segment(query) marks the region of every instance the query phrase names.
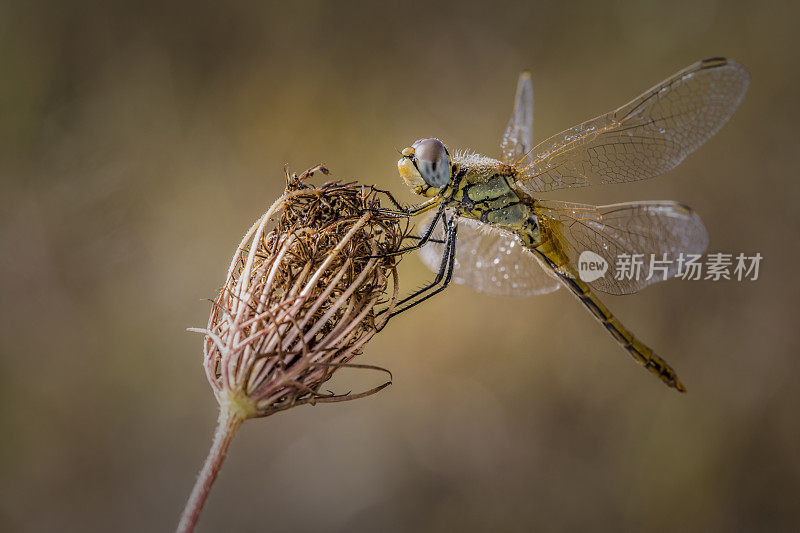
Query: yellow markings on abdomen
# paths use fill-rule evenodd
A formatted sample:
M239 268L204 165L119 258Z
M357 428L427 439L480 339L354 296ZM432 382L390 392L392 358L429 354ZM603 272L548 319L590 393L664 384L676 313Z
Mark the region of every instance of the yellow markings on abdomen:
M610 311L593 292L588 284L576 277L573 277L564 272L563 264L558 265L542 247L532 248L544 261L552 267L560 279L585 306L595 318L599 321L621 346L629 352L634 359L658 377L669 386L681 392L686 391L673 368L663 359L653 352L653 350L637 339Z

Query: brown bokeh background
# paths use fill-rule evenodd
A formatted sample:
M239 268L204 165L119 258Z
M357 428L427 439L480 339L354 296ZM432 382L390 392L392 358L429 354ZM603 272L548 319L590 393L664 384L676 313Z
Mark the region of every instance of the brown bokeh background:
M636 365L565 291L527 300L489 298L457 286L400 318L369 344L361 360L392 369L395 383L377 396L351 403L301 408L243 425L201 520L199 531L679 530L788 530L800 521L798 266L798 144L800 65L796 2L460 2L445 6L408 2L239 2L75 2L0 4L0 172L0 395L2 478L0 529L7 531L168 531L174 527L211 438L217 409L201 368L201 339L183 328L205 324L210 304L241 234L282 190L284 164L297 171L324 161L338 177L378 184L413 202L395 172L396 151L421 136L440 136L450 145L495 154L510 109L517 72L530 66L536 90L535 135L538 139L615 107L693 61L721 54L738 59L752 72L751 90L728 126L668 176L644 183L565 192L551 196L598 203L642 199L677 199L696 207L710 231L712 251L760 253L765 257L758 282L666 282L635 296L605 300L634 331L678 368L690 392L676 395ZM342 371L331 385L340 391L373 386L381 376ZM429 276L416 256L402 261L402 281L409 290Z

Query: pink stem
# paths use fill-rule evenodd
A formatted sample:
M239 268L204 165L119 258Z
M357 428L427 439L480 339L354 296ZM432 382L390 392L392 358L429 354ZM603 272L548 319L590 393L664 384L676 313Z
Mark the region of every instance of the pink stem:
M176 533L191 533L196 525L211 488L216 478L231 442L238 428L244 420L241 415L233 410L221 407L218 423L211 448L194 486L180 520Z

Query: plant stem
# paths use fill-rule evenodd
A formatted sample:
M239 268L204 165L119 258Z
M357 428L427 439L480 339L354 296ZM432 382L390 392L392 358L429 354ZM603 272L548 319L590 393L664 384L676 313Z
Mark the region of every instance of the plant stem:
M239 410L230 408L226 404L222 404L212 446L196 481L180 520L176 533L191 533L195 527L212 486L216 478L231 442L237 430L245 418Z

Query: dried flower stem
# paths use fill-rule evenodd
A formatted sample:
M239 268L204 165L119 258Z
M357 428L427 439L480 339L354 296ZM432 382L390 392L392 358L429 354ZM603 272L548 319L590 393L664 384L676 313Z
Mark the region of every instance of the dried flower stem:
M209 493L224 460L233 437L244 419L242 415L234 409L226 408L220 408L218 423L211 448L191 493L182 515L177 529L177 533L187 533L193 531Z

